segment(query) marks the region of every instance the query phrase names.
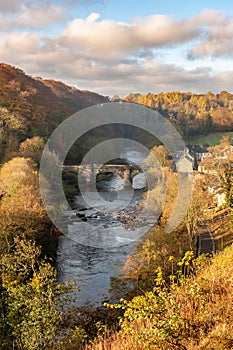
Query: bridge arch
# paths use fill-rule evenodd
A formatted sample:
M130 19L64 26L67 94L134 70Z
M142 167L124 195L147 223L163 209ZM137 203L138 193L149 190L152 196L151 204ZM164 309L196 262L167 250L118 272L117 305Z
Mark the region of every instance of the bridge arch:
M129 182L132 183L135 176L141 173L143 173L143 171L140 166L133 164L108 164L100 165L94 164L90 165L79 165L63 166L63 169L69 169L73 171L76 171L83 175L86 179L88 183L89 182L96 177L96 175L103 173L108 174L110 173L118 175L124 180Z
M117 164L106 164L102 166L101 167L98 171L98 173L110 173L115 174L120 176L123 180L128 181L131 183L133 182L133 178L140 173L143 173L143 171L140 167L136 165L124 164L123 165Z
M144 172L138 172L140 173L132 174L132 179L131 184L132 182L132 187L135 189L139 189L146 188L148 186L147 182L147 178Z

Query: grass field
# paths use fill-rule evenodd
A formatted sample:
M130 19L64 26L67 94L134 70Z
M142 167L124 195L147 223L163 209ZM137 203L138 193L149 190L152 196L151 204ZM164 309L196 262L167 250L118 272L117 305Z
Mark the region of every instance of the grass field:
M233 138L233 132L221 132L219 133L212 133L208 135L200 137L197 138L189 141L189 144L195 144L213 146L219 144L222 137L224 136L228 136Z

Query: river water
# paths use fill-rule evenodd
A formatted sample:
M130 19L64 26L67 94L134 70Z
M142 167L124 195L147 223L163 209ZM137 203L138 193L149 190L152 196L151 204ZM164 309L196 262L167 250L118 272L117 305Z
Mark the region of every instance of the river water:
M58 275L59 283L68 280L75 280L81 291L77 293L76 305L81 306L88 305L100 306L103 301L115 301L110 292L110 277L113 276L117 277L126 260L128 254L132 253L136 241L142 237L142 233L146 232L145 228L154 226L154 216L150 213L143 214L143 219L138 216L137 204L142 198L146 184L146 179L144 173L136 175L133 182L133 191L119 175L114 175L111 180L102 182L100 195L105 200L99 205L97 198L92 207L88 207L82 195L76 196L75 200L77 209L63 213L69 228L69 234L61 236L59 243L57 263ZM144 156L140 151L127 149L122 157L139 165L144 160ZM119 204L119 209L116 204L113 210L110 205L116 200L117 196L121 199L115 203ZM88 195L93 199L95 194L90 192ZM125 200L125 207L122 211L122 204ZM129 192L131 196L129 202Z

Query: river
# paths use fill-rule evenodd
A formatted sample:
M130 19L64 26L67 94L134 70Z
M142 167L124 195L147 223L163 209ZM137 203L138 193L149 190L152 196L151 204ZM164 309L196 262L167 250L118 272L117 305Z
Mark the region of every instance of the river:
M77 195L75 199L77 209L64 213L69 229L69 234L61 236L58 249L57 266L59 282L70 280L75 280L80 290L77 294L76 306L92 305L96 307L101 305L103 301L115 301L110 292L110 276L118 276L121 268L124 264L128 254L132 253L136 241L142 236L142 232L145 232L145 227L150 227L154 225L154 218L150 213L143 216L143 220L138 217L136 205L142 198L146 184L145 174L136 175L133 182L133 190L125 185L125 181L118 175L114 175L109 181L102 181L100 194L104 201L105 208L103 208L103 201L98 208L98 198L94 206L88 208L81 194ZM126 149L125 153L121 157L137 164L141 164L145 156L138 150ZM120 194L121 204L125 201L126 205L125 209L118 211L117 208L111 209L109 205L115 201L117 195ZM129 192L133 194L129 202ZM92 197L92 192L88 194ZM132 224L130 218L133 218ZM89 239L90 244L87 244Z

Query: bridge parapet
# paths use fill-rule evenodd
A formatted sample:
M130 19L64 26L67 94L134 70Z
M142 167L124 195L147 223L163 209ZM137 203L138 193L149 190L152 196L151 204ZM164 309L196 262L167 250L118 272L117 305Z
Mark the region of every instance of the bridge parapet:
M83 165L64 165L63 164L62 169L68 169L66 170L76 171L86 177L89 181L91 180L91 176L95 176L100 173L111 173L116 174L123 178L125 181L129 181L132 183L134 177L140 173L144 173L145 166L141 167L135 164L106 164L102 165L96 164L85 164Z

